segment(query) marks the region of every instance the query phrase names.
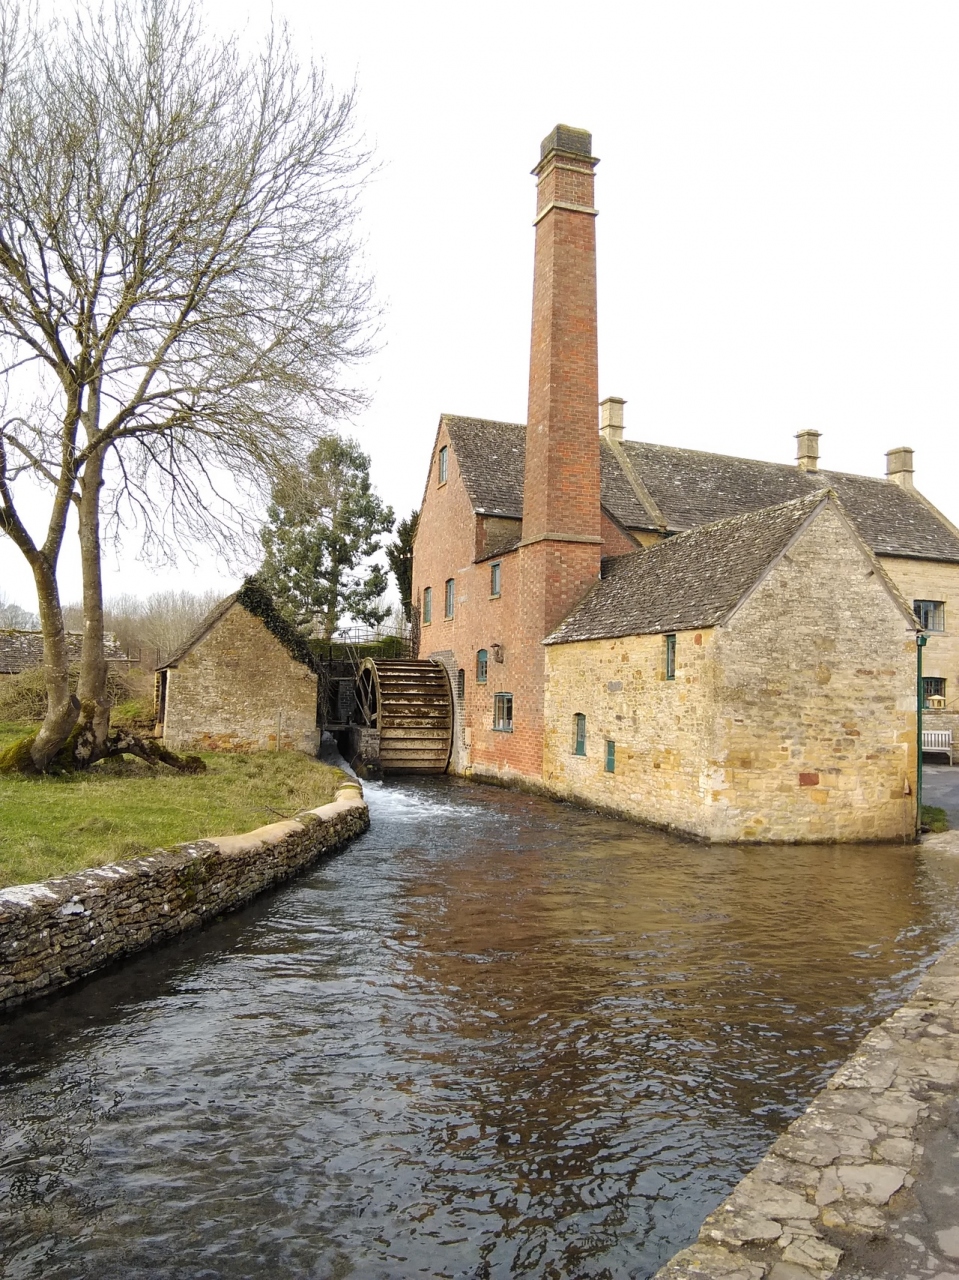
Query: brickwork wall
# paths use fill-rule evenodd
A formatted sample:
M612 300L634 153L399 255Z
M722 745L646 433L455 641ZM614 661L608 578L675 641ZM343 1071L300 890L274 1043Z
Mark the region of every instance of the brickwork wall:
M316 725L317 675L295 659L267 628L261 620L236 603L174 669L169 669L163 740L172 750L300 750L315 754L320 736Z
M190 843L146 857L114 864L35 884L0 890L0 1010L70 985L114 960L191 929L245 903L265 889L292 877L324 854L336 850L369 828L369 813L359 785L351 780L340 787L333 802L288 820L239 836Z
M945 601L945 632L930 633L923 655L923 675L945 677L947 705L944 712L925 711L923 718L924 728L951 730L955 742L959 748L959 565L932 561L887 557L880 557L881 563L910 606L918 599Z
M843 841L912 839L915 828L915 644L907 623L838 514L826 508L723 629L678 634L676 680L665 681L664 637L635 637L547 647L544 778L557 793L712 840ZM573 756L573 716L578 711L587 716L587 757ZM605 738L617 741L615 775L604 772Z

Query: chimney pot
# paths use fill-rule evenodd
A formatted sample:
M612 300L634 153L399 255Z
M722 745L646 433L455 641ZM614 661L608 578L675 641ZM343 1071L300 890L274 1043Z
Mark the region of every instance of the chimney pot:
M624 410L625 400L618 397L608 397L601 402L601 423L600 432L603 437L609 441L622 442L624 433Z
M914 470L913 460L914 450L909 447L901 447L890 450L886 454L887 466L886 481L897 484L902 488L910 490L914 488L913 476Z
M797 467L804 472L814 473L818 471L819 453L819 440L821 433L815 430L804 430L796 433L797 445Z
M552 151L557 151L584 157L591 158L592 144L592 137L589 131L561 124L557 124L541 143L541 160L545 159Z

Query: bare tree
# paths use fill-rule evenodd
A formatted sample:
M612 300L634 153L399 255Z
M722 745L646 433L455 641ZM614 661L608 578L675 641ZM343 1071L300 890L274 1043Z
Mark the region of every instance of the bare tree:
M273 31L257 56L244 60L235 42L206 35L193 0L124 0L42 27L30 25L10 0L0 0L0 354L8 408L0 429L0 530L17 544L34 571L44 643L48 715L29 750L33 767L44 769L82 718L84 759L109 751L101 564L105 521L138 521L150 540L218 535L223 510L238 489L268 489L270 479L316 442L319 424L358 405L363 397L345 381L345 370L367 351L370 286L358 272L353 227L355 193L367 164L352 135L353 98L331 93L318 66L299 64L286 33ZM70 695L56 568L71 504L78 513L83 581L84 641L77 698ZM39 480L49 496L49 522L43 541L32 538L23 515L21 485Z
M152 593L145 598L125 594L105 599L103 612L105 633L112 635L125 653L133 657L142 650L142 664L148 669L153 662L166 660L197 628L206 616L222 598L222 593L209 590L201 592L167 590ZM64 624L71 630L81 630L83 623L83 603L73 603L63 606Z
M38 618L36 614L23 608L12 601L8 600L2 591L0 591L0 629L29 630L35 630L38 625Z

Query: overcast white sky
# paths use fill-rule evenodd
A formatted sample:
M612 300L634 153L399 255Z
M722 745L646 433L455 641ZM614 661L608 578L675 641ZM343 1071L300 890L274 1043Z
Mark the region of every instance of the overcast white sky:
M323 60L334 84L358 83L360 122L382 168L364 197L364 231L385 314L382 351L366 369L373 407L350 428L373 458L374 483L401 516L418 504L438 415L445 411L524 421L531 295L535 163L541 138L559 121L592 130L597 168L601 394L626 397L627 437L780 461L793 460L797 429L818 428L824 467L883 475L885 450L905 443L915 448L917 485L958 523L959 321L959 4L871 0L666 0L625 4L487 0L483 5L377 0L332 4L274 0L274 9ZM169 585L232 588L236 580L212 561L160 573L129 558L108 565L107 591L142 594ZM32 581L11 542L0 542L0 590L31 608ZM255 6L205 0L212 24L258 23ZM65 597L78 595L77 559L71 539L60 574Z

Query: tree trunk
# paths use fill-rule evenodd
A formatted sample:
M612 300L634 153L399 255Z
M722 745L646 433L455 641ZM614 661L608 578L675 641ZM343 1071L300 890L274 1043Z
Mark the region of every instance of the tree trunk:
M69 657L55 572L43 552L37 552L30 559L36 586L41 624L44 638L43 668L47 699L46 716L30 748L30 757L35 768L43 771L66 741L77 722L80 707L78 699L71 695L69 685Z
M104 623L100 531L100 496L103 484L103 454L97 450L88 460L79 483L80 493L78 508L81 557L84 628L83 632L79 683L77 693L81 708L81 721L92 730L92 753L89 763L101 756L106 746L110 724L110 700L107 684L108 669L104 651Z

